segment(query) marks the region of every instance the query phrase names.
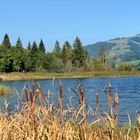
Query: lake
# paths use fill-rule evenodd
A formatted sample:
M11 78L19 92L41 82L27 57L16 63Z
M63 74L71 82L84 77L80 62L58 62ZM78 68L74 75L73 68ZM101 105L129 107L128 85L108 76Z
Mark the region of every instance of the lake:
M136 116L136 111L139 110L140 106L140 77L115 77L111 78L93 78L73 79L62 79L63 91L63 105L65 108L66 104L70 104L70 98L71 100L71 105L76 107L79 103L78 98L72 89L76 90L79 83L82 83L85 91L86 101L86 103L92 107L94 110L95 108L95 96L97 91L99 95L99 104L104 106L106 112L107 111L108 112L107 104L106 95L104 91L104 87L107 85L108 81L110 81L112 88L113 94L118 93L119 97L119 120L120 122L124 122L128 120L127 113L128 112L129 113L132 120L135 120ZM57 99L59 91L59 84L60 80L56 79L58 80L55 80L55 84L53 84L52 80L41 80L34 81L35 83L38 81L40 84L43 90L46 97L48 98L48 91L52 92L49 98L50 102L55 102L53 103L57 105ZM0 84L5 85L7 85L13 88L16 88L18 92L19 92L23 99L25 98L23 89L26 83L30 89L32 82L30 81L13 81L11 82L0 82ZM17 101L16 98L16 94L13 93L13 94L7 97L7 99L9 103L9 110L11 110L14 108ZM2 108L4 101L4 97L0 95L0 105Z

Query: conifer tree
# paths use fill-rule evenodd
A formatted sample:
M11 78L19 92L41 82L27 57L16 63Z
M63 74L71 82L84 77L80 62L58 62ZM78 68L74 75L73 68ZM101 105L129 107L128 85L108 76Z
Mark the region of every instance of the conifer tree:
M60 45L58 40L56 40L55 45L53 52L57 53L62 51L61 50Z
M74 65L75 66L79 67L79 68L85 65L86 61L86 53L79 38L77 37L76 37L73 47L74 48L73 51L73 61L72 61Z
M44 53L45 53L45 48L42 38L39 44L39 50Z
M36 42L34 40L31 50L34 54L35 53L39 50L38 49Z
M4 39L2 45L4 48L10 48L11 46L10 40L8 34L5 34Z
M16 48L18 49L22 49L23 48L21 39L19 37L16 43Z
M31 49L31 45L30 40L27 47L30 51Z
M63 58L63 62L66 63L68 61L66 60L70 60L72 57L72 48L69 42L67 40L64 44L62 51Z

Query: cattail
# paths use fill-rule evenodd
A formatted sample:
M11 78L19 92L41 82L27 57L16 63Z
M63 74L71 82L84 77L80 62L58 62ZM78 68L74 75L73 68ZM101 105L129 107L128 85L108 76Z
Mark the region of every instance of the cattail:
M55 77L53 77L52 82L53 85L55 85Z
M87 121L87 117L84 110L85 99L83 87L82 86L79 87L80 89L79 88L80 92L80 107L82 107L82 118L81 122L85 124Z
M35 86L33 82L31 89L33 97L34 97L35 93Z
M137 140L140 140L140 115L138 110L137 119L136 117L137 121L137 136L138 134Z
M99 100L98 92L96 92L96 112L98 112L98 108Z
M54 114L54 104L53 103L49 105L51 106L49 107L51 115L53 116Z
M38 84L38 89L42 99L45 103L47 102L43 92L39 83Z
M118 123L118 110L119 98L117 94L116 94L114 98L114 101L116 109L116 120Z
M81 85L80 87L80 106L83 106L85 104L85 100L84 91Z
M26 84L25 88L25 92L26 102L28 102L28 89Z
M112 99L112 88L110 82L110 80L108 84L109 91L109 95Z
M61 114L62 112L62 82L60 80L60 90L58 100L58 109L59 107Z
M33 102L33 98L32 91L30 91L30 97L31 105Z
M114 98L115 104L116 105L120 104L119 103L119 98L117 94L116 94Z
M107 98L109 109L111 119L112 118L114 118L113 103L112 98L108 95L107 94Z

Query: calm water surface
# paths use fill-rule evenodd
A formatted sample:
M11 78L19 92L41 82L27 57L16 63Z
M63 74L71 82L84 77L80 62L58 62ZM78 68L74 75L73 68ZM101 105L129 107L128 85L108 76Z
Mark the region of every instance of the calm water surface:
M72 105L74 106L78 105L78 98L72 89L76 90L79 83L82 83L84 87L86 99L86 103L92 107L94 110L95 106L95 97L97 90L99 94L99 101L100 105L104 105L105 111L108 111L107 104L106 95L103 89L107 85L108 81L110 81L114 95L117 92L119 96L119 118L120 122L128 121L127 112L130 114L132 120L135 120L136 115L136 111L140 109L140 77L118 77L116 78L94 78L74 79L64 79L62 80L63 88L63 104L65 108L67 102L68 104L69 102L70 97L71 99ZM57 99L59 91L59 84L60 80L55 80L55 85L52 84L52 80L38 80L43 90L46 97L48 97L48 90L51 91L50 101L57 105ZM0 82L0 84L5 85L7 85L13 88L16 88L20 94L24 99L24 95L23 88L25 86L25 82L30 88L32 82L28 81L15 81L13 82ZM9 106L9 110L11 110L14 108L17 101L16 98L16 94L13 94L8 97ZM4 101L4 97L0 95L0 105L2 108ZM37 82L36 80L35 83Z

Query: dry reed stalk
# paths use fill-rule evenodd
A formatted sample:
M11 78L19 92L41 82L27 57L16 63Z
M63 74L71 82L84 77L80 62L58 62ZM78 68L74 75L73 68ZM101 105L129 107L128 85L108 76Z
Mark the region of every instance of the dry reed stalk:
M79 87L80 93L80 107L84 105L85 104L85 100L84 91L82 86Z
M30 91L30 97L31 105L33 102L33 98L32 91Z
M98 92L96 92L96 108L95 109L98 115L98 109L99 99Z
M118 125L118 110L119 98L117 94L116 94L114 98L115 105L116 111L116 121Z
M114 114L113 105L112 92L112 90L110 82L108 84L109 91L109 95L107 95L107 99L109 108L109 111L111 118L114 118Z
M112 100L112 88L110 82L110 80L108 84L109 91L109 95Z
M28 89L26 84L25 88L25 92L26 102L28 102Z
M38 84L38 89L41 96L43 102L46 103L47 103L46 99L43 92L41 87L39 83Z
M96 92L96 108L95 108L97 115L97 119L99 119L99 110L98 112L99 99L98 92ZM99 121L97 124L99 125Z
M60 89L58 99L58 108L61 113L62 113L63 110L62 105L62 82L60 80Z
M49 109L51 117L53 118L54 114L54 104L49 104Z
M34 97L35 93L35 86L33 82L31 89L33 97Z
M113 118L114 118L113 103L112 98L109 97L111 96L107 96L107 97L109 108L110 117Z
M79 87L80 97L80 109L82 106L82 111L81 109L82 113L82 119L81 121L84 125L87 121L87 115L86 115L84 110L85 106L85 100L84 91L82 86Z
M138 111L137 118L137 136L138 134L137 139L138 140L140 140L140 115Z

